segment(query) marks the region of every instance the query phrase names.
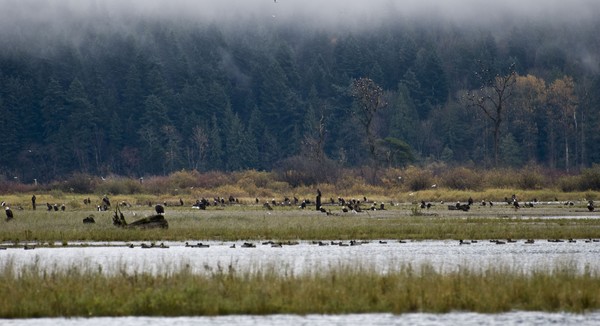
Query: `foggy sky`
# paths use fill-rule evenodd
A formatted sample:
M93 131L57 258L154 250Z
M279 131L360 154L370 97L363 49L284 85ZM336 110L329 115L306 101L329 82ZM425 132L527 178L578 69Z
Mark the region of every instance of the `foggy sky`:
M247 28L251 26L264 26L277 28L283 26L297 26L301 28L327 29L331 31L342 32L379 26L384 23L395 22L419 22L428 25L432 23L449 23L472 30L482 29L492 31L496 37L503 38L515 25L532 22L557 26L583 24L598 25L600 14L600 0L367 0L266 0L0 0L0 49L16 49L46 53L54 48L56 43L78 45L89 35L89 30L135 36L140 21L167 21L173 23L214 23L224 28ZM591 49L583 42L577 50L583 57L588 53L592 63L597 66L597 51Z
M69 19L101 17L115 21L136 18L177 19L189 19L203 21L225 21L238 18L274 19L289 22L303 18L322 23L324 27L358 23L362 24L375 23L387 19L397 19L402 16L416 18L420 17L446 19L453 22L488 22L503 18L556 21L563 22L597 19L600 9L600 1L596 0L405 0L277 0L277 4L272 0L31 0L0 0L0 26L6 28L29 23L41 23L56 24Z

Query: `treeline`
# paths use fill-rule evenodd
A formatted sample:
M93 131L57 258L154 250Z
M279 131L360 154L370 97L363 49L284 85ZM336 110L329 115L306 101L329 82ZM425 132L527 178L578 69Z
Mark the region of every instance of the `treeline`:
M260 22L242 23L236 27L197 23L142 20L133 23L129 32L80 23L78 42L66 37L47 35L38 40L34 34L3 40L0 50L0 114L2 121L0 172L6 179L18 178L24 182L52 180L77 172L100 175L112 174L129 176L166 175L179 170L212 171L321 169L322 173L341 167L400 167L410 163L442 162L463 165L519 167L532 163L554 169L575 170L600 162L600 96L598 23L553 26L533 23L490 28L465 27L446 23L382 23L379 27L341 31ZM352 89L362 77L381 90L378 107L365 117L360 105L370 93L357 95ZM495 91L501 78L507 80L499 111Z

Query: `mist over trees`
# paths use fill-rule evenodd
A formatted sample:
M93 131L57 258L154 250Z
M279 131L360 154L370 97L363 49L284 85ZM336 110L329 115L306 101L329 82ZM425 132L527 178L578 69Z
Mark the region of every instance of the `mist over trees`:
M532 163L570 172L600 162L600 40L597 36L600 21L586 20L571 24L521 20L515 22L507 18L490 25L460 24L449 20L387 19L365 28L340 29L278 22L275 14L266 19L250 18L236 23L140 18L127 21L127 26L107 27L112 22L82 18L51 32L44 29L44 22L34 22L0 38L0 113L3 129L0 139L0 174L7 178L17 177L24 182L52 180L77 172L102 175L115 174L136 177L153 174L166 174L180 170L306 169L365 166L400 166L440 161L461 165L520 167ZM357 96L355 86L366 79L386 104L357 115L366 96ZM501 121L495 121L482 109L498 107L498 85L504 80ZM70 36L68 28L75 30L76 38Z

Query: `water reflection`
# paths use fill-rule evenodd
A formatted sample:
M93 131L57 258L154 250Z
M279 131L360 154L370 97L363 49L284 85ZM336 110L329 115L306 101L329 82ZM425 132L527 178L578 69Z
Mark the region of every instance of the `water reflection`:
M107 318L55 318L0 320L0 324L7 326L108 326L116 325L143 326L166 325L185 326L190 325L234 325L238 326L297 325L317 326L322 325L425 325L545 325L553 324L560 325L578 325L583 326L600 324L600 312L581 314L529 312L514 312L498 314L485 314L456 312L445 314L432 314L418 313L398 315L386 314L314 315L299 316L295 315L279 315L253 316L243 315L208 317L177 317L173 318L157 317L129 317Z
M275 267L281 272L308 273L346 265L366 267L383 273L411 264L414 268L426 263L443 272L467 268L475 270L485 269L492 266L527 272L536 269L545 269L568 265L578 270L600 271L600 242L587 243L581 240L576 243L537 241L533 244L527 244L522 240L516 243L498 244L484 240L470 245L459 245L457 241L422 241L402 243L393 240L383 244L377 241L355 246L321 246L308 242L276 248L256 242L256 248L242 248L238 242L236 248L231 248L233 243L207 242L209 248L190 248L179 242L165 243L169 248L143 249L138 242L134 248L129 248L123 243L108 243L103 246L44 248L38 248L34 250L10 249L0 251L0 268L9 262L16 268L35 263L45 269L57 269L75 266L111 273L129 273L140 272L169 273L185 267L196 273L209 273L217 269L230 268L240 271L253 271Z

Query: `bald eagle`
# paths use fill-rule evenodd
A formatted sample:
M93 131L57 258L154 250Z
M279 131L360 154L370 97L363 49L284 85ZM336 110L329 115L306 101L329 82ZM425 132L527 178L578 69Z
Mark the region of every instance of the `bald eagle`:
M7 217L7 221L12 219L14 216L12 211L8 206L5 208L5 212Z
M158 203L155 207L155 209L156 213L161 215L164 214L164 206L163 206L159 204Z

